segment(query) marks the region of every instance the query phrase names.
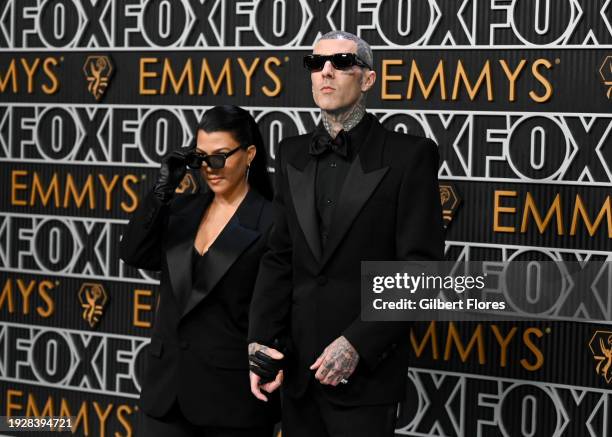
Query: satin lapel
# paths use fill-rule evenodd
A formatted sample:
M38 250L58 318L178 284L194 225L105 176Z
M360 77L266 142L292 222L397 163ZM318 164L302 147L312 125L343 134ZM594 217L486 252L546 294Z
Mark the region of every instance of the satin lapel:
M321 256L321 244L318 224L316 216L315 193L316 161L310 160L302 172L290 164L287 165L287 173L291 195L295 208L299 224L305 236L307 242L316 260L320 260Z
M342 188L338 204L335 209L334 215L330 229L330 237L324 249L321 267L326 264L342 240L360 211L388 171L389 167L382 167L382 154L386 137L386 132L377 120L373 120L373 126L361 149L359 156L353 160Z
M255 223L251 228L241 224L240 216L256 210L258 216L263 200L250 193L250 199L245 200L246 204L239 207L239 211L235 213L209 249L208 257L205 271L197 286L192 289L182 315L183 317L200 303L215 287L242 253L262 235L255 227Z
M190 205L186 206L178 215L170 215L169 219L168 228L167 248L166 253L169 276L173 291L178 302L180 302L179 296L183 293L178 290L188 292L192 285L191 276L191 265L192 249L196 232L205 209L212 199L210 195L203 194L195 196Z

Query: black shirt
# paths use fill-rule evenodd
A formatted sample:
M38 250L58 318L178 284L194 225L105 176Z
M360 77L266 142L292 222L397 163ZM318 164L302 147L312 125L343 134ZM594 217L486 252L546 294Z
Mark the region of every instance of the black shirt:
M352 162L357 156L370 129L372 116L366 113L362 119L356 126L346 133L348 137L348 152L346 158L330 150L316 156L317 162L315 189L315 200L321 241L323 248L328 239L336 205L340 197L341 190ZM313 133L313 139L324 135L331 141L331 137L321 122Z
M210 260L210 248L202 255L200 255L196 248L192 245L192 288L197 288L199 287L205 273L211 267L209 266ZM179 298L180 302L179 303L181 309L184 310L188 302L191 291L186 289Z

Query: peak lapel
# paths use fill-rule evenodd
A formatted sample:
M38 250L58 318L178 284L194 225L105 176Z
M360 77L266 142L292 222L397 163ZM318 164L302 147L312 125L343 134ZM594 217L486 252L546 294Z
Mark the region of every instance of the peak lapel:
M315 195L315 187L316 163L314 159L310 159L304 169L301 171L289 164L287 166L287 174L289 185L299 224L305 236L305 238L317 262L321 257L321 246L319 230L316 214Z
M191 263L192 249L196 232L204 211L212 199L212 196L208 194L197 194L190 200L190 204L186 207L178 214L169 216L167 245L166 256L169 276L173 292L178 303L181 302L179 296L184 295L183 292L188 293L191 286Z
M204 265L206 271L202 272L202 276L192 289L182 314L182 318L199 304L215 287L242 253L262 235L257 228L259 217L264 200L256 191L250 190L248 194L217 238L209 248L206 261Z

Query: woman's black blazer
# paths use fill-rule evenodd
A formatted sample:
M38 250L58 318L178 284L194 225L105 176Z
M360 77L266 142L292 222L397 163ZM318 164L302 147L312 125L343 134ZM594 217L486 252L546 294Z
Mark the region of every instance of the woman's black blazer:
M196 425L243 427L262 426L278 420L278 399L273 396L268 403L261 402L252 395L249 388L247 335L249 308L260 259L266 250L268 234L272 224L271 203L251 188L231 219L209 249L209 266L197 286L192 290L192 255L195 236L203 214L212 200L212 193L183 195L164 206L151 192L146 196L131 220L122 238L120 249L121 258L129 265L143 269L161 271L159 300L142 382L141 407L149 415L160 417L167 412L176 397L186 418ZM185 292L190 293L186 305L181 309L178 298Z

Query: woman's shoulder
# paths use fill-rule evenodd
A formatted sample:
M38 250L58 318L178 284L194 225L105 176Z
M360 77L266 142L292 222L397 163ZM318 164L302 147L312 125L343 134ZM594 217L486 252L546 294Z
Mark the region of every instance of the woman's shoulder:
M252 208L258 210L259 214L258 224L257 227L261 230L265 230L271 226L273 219L273 206L272 202L261 194L255 189L251 187L249 194L251 200L249 203Z
M264 199L261 215L260 221L264 223L266 226L271 226L273 222L273 204L270 200Z

